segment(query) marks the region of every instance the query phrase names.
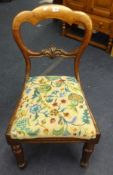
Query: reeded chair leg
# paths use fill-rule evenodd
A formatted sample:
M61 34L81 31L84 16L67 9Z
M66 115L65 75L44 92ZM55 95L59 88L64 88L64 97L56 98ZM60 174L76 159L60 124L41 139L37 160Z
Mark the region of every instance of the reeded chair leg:
M89 159L94 150L94 148L95 144L93 143L94 144L90 143L85 143L83 147L82 157L80 162L80 166L83 167L87 167L89 162Z
M26 166L26 162L24 158L24 154L22 146L19 144L12 144L11 147L14 154L16 158L17 164L19 167L20 168L22 169L23 168Z

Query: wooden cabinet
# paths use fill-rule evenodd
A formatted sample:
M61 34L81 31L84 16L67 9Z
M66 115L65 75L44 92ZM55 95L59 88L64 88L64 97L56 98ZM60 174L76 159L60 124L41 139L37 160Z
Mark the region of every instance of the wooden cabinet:
M93 29L97 31L98 33L98 31L108 35L109 36L109 40L107 46L103 45L104 44L97 43L93 41L91 41L91 45L92 44L106 50L106 51L110 52L113 44L113 0L63 0L63 5L69 7L74 10L78 10L86 12L91 18L93 23ZM67 25L63 24L63 32L64 34L73 38L80 39L79 37L71 34L66 30L66 26Z
M88 1L84 0L76 0L76 4L74 0L65 0L66 5L71 8L73 9L80 10L85 10L87 6L86 7L86 2Z
M88 0L87 9L88 7L88 12L91 12L89 13L94 14L100 16L109 18L113 18L113 0Z

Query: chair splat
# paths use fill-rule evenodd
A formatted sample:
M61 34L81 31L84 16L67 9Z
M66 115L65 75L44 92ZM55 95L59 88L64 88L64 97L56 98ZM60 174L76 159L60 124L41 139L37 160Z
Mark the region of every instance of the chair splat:
M78 51L77 47L75 50L68 52L63 49L57 48L53 45L52 45L48 48L43 49L39 52L32 52L28 53L31 55L29 56L33 58L36 57L41 57L46 56L50 58L51 59L53 59L57 57L61 57L68 58L68 57L73 58L77 56Z

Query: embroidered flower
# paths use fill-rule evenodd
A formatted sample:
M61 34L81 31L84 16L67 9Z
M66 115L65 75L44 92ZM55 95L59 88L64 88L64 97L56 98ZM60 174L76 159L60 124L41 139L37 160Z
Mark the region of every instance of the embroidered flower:
M62 103L66 103L66 100L64 99L61 100Z
M77 101L78 103L82 103L83 101L83 97L82 96L75 93L71 93L68 97L69 100Z
M67 80L61 79L59 79L58 82L63 83Z
M21 110L20 114L21 118L22 116L26 116L27 114L27 110Z
M67 112L63 114L65 115L63 116L68 117L69 115L69 113Z
M58 106L58 104L59 103L55 102L51 105L56 106Z
M30 112L34 114L37 112L39 112L41 110L41 106L36 104L30 107Z
M39 80L40 85L41 84L42 84L46 83L46 79L42 78Z
M47 123L46 122L46 120L44 119L40 122L43 124Z
M28 93L32 90L29 88L26 89L26 94L30 94Z
M41 84L39 88L39 91L42 93L46 93L51 90L51 86L47 84Z
M55 110L51 110L50 114L56 116L58 114L58 110L54 109Z
M55 121L55 118L51 118L50 121L50 123L55 123L56 119Z
M59 97L64 97L65 95L64 91L63 93L62 91L59 95L61 96Z
M55 83L57 87L61 87L64 83L66 80L60 79L55 82Z
M46 128L42 131L46 134L48 134L49 130Z

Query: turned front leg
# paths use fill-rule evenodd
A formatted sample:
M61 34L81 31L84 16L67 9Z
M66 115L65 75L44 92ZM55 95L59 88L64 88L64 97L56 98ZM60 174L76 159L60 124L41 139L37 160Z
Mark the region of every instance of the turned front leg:
M87 167L89 162L89 159L94 150L94 148L95 144L89 143L85 143L83 147L82 157L80 163L81 166L83 167Z
M17 164L19 167L20 168L24 168L26 164L24 157L23 149L21 145L19 144L15 144L17 145L11 145L12 150L16 158Z

